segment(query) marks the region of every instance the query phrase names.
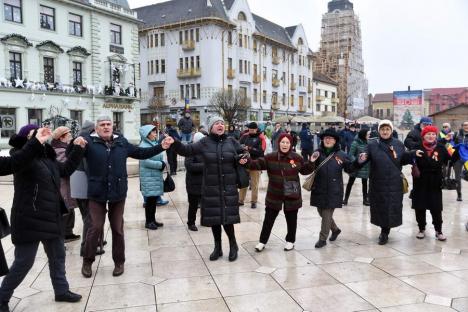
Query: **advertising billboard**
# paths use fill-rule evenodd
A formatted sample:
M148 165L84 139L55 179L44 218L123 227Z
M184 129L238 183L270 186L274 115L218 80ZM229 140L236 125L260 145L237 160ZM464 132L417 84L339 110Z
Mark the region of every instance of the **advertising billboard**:
M393 94L394 120L394 125L401 129L412 129L416 123L418 123L422 115L423 111L423 90L413 90L411 91L394 91Z

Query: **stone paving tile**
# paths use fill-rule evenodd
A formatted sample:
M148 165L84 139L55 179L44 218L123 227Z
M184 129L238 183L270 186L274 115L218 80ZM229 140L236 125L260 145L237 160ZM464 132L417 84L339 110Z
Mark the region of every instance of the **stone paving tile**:
M241 208L241 223L235 226L240 249L237 261L229 262L227 258L229 251L228 238L223 234L223 246L224 256L216 261L208 261L213 245L211 228L200 226L198 233L187 230L187 202L185 190L185 177L183 172L174 177L179 191L163 195L171 204L157 209L157 219L166 225L153 232L144 229L144 212L138 178L129 178L129 192L125 212L126 261L124 275L113 278L112 239L108 221L105 226L107 244L105 255L96 257L93 278L87 279L81 276L82 259L79 255L80 241L67 243L66 271L71 288L84 296L81 302L74 304L55 304L44 248L39 248L35 264L10 301L10 308L16 311L48 312L61 311L151 312L156 311L170 312L199 311L209 312L240 311L338 311L433 312L468 311L468 235L463 225L468 217L468 208L465 202L457 203L453 192L444 192L444 233L449 237L445 243L434 240L432 229L428 228L426 240L416 240L417 226L409 199L405 196L403 213L404 225L391 231L389 243L383 247L376 244L380 229L369 223L369 208L362 206L359 190L352 193L347 207L337 210L335 217L343 232L336 241L321 249L313 248L318 236L320 219L315 208L309 206L308 194L304 194L304 208L299 211L297 238L294 251L283 252L286 227L283 212L278 217L268 244L262 253L255 252L265 212L264 204L259 202L258 209L252 209L247 205ZM0 185L0 203L11 208L12 185ZM14 248L9 239L1 241L10 265L14 257ZM262 175L259 199L263 202L266 189L266 175ZM75 233L81 233L81 218L77 209ZM464 183L464 192L468 194L468 183Z

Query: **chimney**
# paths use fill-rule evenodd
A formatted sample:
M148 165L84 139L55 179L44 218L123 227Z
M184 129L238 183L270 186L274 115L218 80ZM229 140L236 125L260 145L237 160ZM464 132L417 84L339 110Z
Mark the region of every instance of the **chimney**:
M410 86L408 86L408 91L411 91Z

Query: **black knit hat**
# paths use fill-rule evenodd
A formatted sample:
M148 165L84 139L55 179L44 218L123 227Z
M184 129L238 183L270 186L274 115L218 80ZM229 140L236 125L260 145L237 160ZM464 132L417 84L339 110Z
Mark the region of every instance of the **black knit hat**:
M247 129L258 129L258 126L256 122L253 122L249 123L247 127L249 128Z

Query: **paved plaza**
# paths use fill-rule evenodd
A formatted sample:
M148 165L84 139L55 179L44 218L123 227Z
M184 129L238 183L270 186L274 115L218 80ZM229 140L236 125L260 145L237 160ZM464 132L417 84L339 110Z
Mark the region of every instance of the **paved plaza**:
M175 176L177 190L165 196L171 203L157 210L157 219L166 225L153 232L144 229L144 212L138 178L129 179L130 188L125 213L126 262L124 275L112 277L111 232L106 222L106 253L98 258L93 266L93 278L87 279L81 276L82 260L79 255L79 241L67 244L67 274L72 290L84 296L78 304L55 303L44 251L40 248L35 265L15 293L9 306L16 312L31 311L63 312L80 311L172 312L277 311L281 312L310 311L342 312L349 311L418 311L431 312L468 311L468 235L463 224L468 218L468 183L464 183L465 202L456 202L456 191L444 191L444 233L449 238L445 243L434 240L433 227L429 226L425 240L416 240L417 227L407 194L404 201L404 225L391 231L389 243L380 247L376 242L380 230L369 223L369 208L362 205L360 180L355 183L349 205L335 213L337 223L343 232L336 241L319 250L313 248L319 233L320 219L315 209L309 206L309 193L303 194L305 206L299 213L296 249L289 252L283 251L286 224L283 215L278 216L271 239L262 253L255 253L254 247L258 240L264 213L263 202L254 210L247 205L241 208L241 223L235 227L240 249L238 261L231 263L227 260L228 247L227 236L223 237L224 258L211 262L208 258L214 244L210 228L199 227L199 232L189 232L186 227L187 208L184 171ZM7 183L0 185L0 206L10 210L14 187ZM10 264L13 258L14 250L9 237L1 240ZM263 172L259 198L264 201L267 177ZM77 210L76 234L81 232L81 221Z

